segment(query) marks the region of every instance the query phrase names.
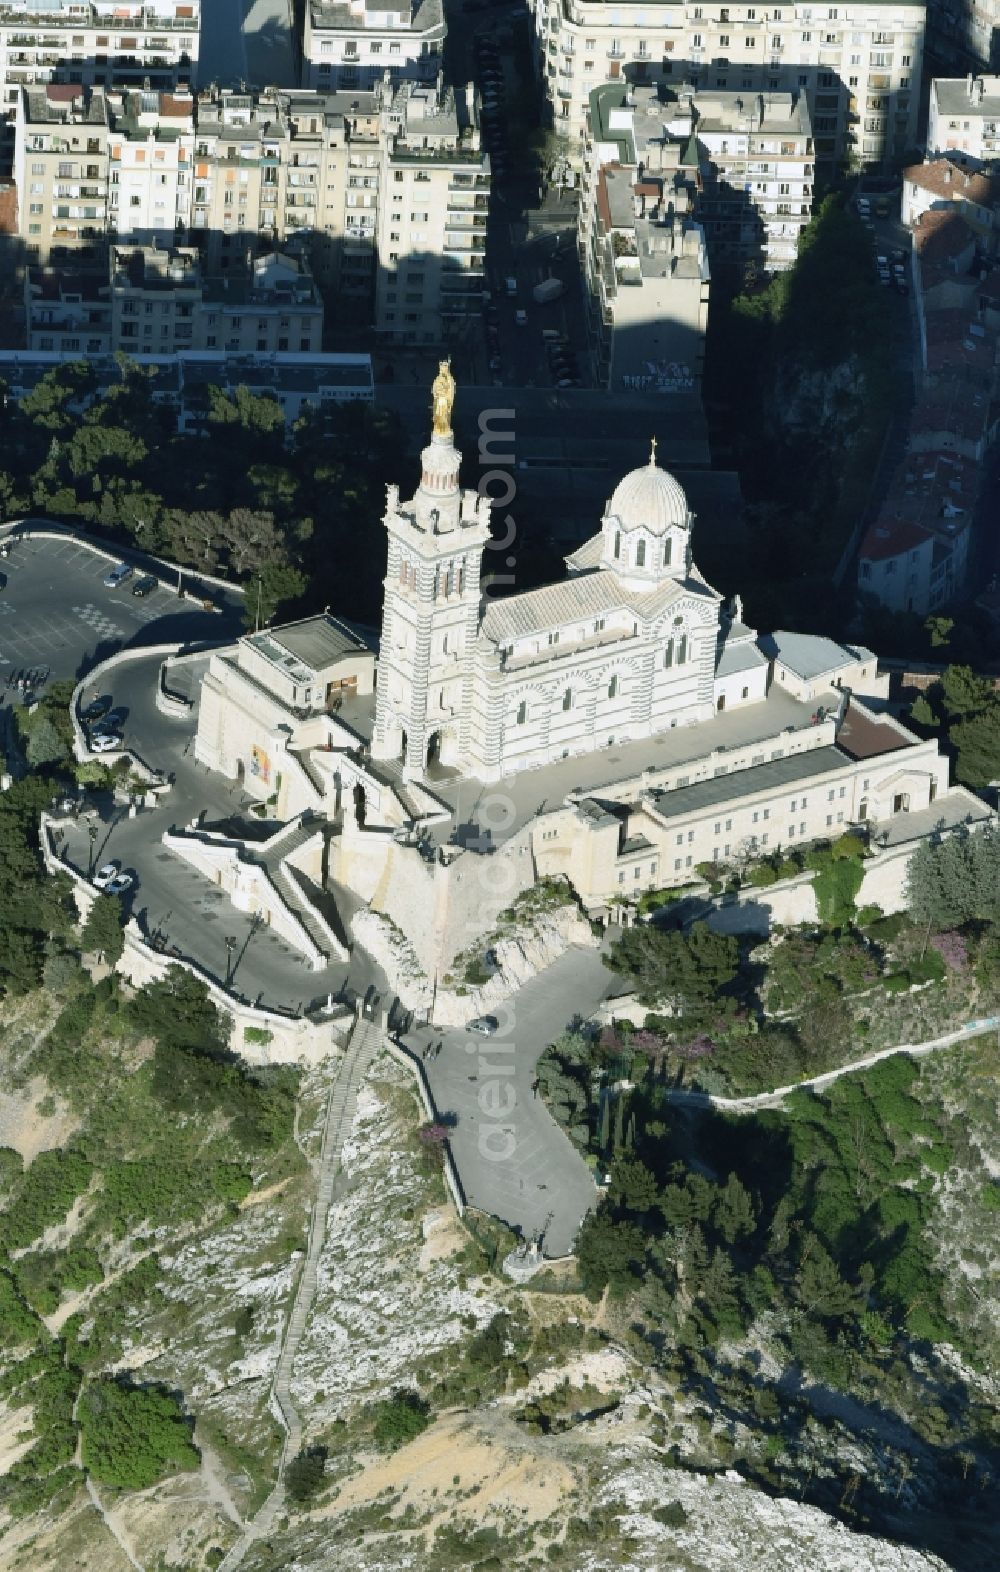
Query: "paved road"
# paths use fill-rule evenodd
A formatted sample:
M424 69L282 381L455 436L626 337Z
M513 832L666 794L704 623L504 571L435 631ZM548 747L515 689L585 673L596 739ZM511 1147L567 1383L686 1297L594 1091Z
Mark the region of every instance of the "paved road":
M161 658L156 655L122 665L97 687L125 711L124 741L148 766L174 778L174 784L155 807L140 809L134 817L104 800L92 816L64 824L67 860L84 873L106 861L115 861L136 877L136 886L126 899L128 908L147 935L156 937L224 983L229 969L228 939L235 939L230 980L234 992L246 1001L293 1012L340 990L347 981L361 993L376 979L375 970L360 951L354 965L338 963L317 972L270 928L256 928L249 916L236 910L222 890L161 845L164 830L184 827L201 817L210 825L234 818L246 822L259 834L261 825L245 816L250 800L240 787L194 762L193 739L197 725L197 708L182 720L165 716L155 708L154 696ZM92 850L89 829L93 824L98 831Z
M250 81L258 86L294 87L298 82L296 53L294 41L291 0L242 0L244 14L243 37L247 74ZM217 0L210 0L210 8Z
M236 85L247 79L247 61L243 30L243 0L209 0L202 8L198 76L201 86L216 82L222 85Z
M421 1027L402 1038L406 1046L421 1058L426 1045L442 1043L441 1052L424 1063L438 1114L456 1120L449 1138L468 1202L501 1218L528 1238L544 1232L543 1251L553 1258L569 1253L583 1217L599 1198L591 1174L577 1151L533 1091L538 1057L577 1017L587 1017L617 985L597 950L573 948L535 979L526 984L498 1015L502 1028L492 1039L457 1029L443 1032Z

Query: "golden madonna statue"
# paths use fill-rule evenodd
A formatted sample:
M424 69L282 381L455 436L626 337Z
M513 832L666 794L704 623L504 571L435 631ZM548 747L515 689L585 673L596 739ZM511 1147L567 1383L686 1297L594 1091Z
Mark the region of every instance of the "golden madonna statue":
M439 361L439 371L432 384L433 416L433 435L447 436L451 434L451 418L456 389L456 383L450 369L450 359Z

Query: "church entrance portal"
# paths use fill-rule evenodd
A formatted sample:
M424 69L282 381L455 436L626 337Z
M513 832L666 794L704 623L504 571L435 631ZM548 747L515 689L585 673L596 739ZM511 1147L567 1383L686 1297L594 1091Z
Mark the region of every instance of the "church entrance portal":
M439 761L441 746L441 735L440 731L435 731L431 733L428 741L426 753L426 764L429 767Z

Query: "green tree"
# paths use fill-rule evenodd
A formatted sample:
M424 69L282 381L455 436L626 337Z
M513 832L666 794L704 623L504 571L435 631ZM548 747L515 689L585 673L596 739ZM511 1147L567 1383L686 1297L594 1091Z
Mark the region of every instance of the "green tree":
M925 840L919 843L910 860L907 876L907 902L914 921L935 929L955 927L974 920L993 921L1000 915L1000 834L994 826L988 824L980 828L960 830L936 840Z
M719 1195L713 1214L713 1223L727 1244L731 1245L755 1231L757 1220L752 1198L735 1173L731 1173Z
M796 1283L797 1297L805 1310L821 1318L834 1318L858 1312L861 1307L858 1290L844 1281L836 1263L815 1237L809 1233L803 1240L801 1260Z
M308 1502L316 1495L322 1486L327 1460L327 1449L321 1446L315 1446L303 1450L290 1460L284 1472L284 1480L287 1492L291 1499L301 1504Z
M122 925L123 914L120 898L101 893L92 905L81 932L81 944L85 952L96 951L99 959L104 959L109 966L113 968L122 955L124 947L124 935Z
M104 1377L86 1386L77 1410L81 1437L81 1457L84 1468L96 1481L121 1489L144 1489L169 1473L191 1471L199 1467L200 1455L191 1438L193 1423L176 1396L163 1386L133 1386L128 1379Z
M646 1255L646 1241L643 1231L634 1224L617 1220L605 1205L585 1219L580 1232L577 1249L578 1266L582 1280L589 1291L600 1292L606 1285L619 1292L638 1287L641 1279L641 1269Z
M943 673L940 685L940 704L949 720L964 719L979 713L995 704L996 696L993 684L987 679L977 676L969 666L951 665Z
M29 718L29 726L25 752L27 761L31 767L37 769L49 764L66 762L67 750L63 740L55 724L44 713Z
M686 1004L698 1005L713 1001L735 981L739 966L739 946L734 936L715 932L703 923L695 923L689 933L642 924L627 928L604 961L613 970L634 979L640 1001L652 1005L677 997Z
M226 1031L222 1017L210 997L206 985L182 967L170 966L164 979L149 983L137 993L130 1006L131 1019L137 1030L153 1036L162 1046L210 1056L218 1053L226 1046Z
M612 1203L617 1206L623 1206L630 1211L644 1213L650 1210L657 1202L659 1190L655 1177L649 1168L638 1159L617 1159L612 1169L610 1195Z
M410 1390L398 1389L391 1398L376 1405L375 1414L374 1435L376 1442L394 1449L408 1443L422 1433L433 1420L429 1405L418 1393Z

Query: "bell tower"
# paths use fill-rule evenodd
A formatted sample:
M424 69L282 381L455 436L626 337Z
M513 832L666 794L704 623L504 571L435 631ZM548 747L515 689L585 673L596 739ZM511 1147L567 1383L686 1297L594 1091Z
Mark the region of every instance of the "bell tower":
M433 412L431 441L421 454L421 483L411 502L401 504L398 486L388 486L384 522L388 535L388 557L378 669L376 714L371 756L376 759L399 761L405 779L421 779L435 762L461 768L468 754L471 693L471 652L479 624L482 552L489 538L490 501L458 486L461 456L455 446L451 422L456 387L449 361L442 361L432 387Z

